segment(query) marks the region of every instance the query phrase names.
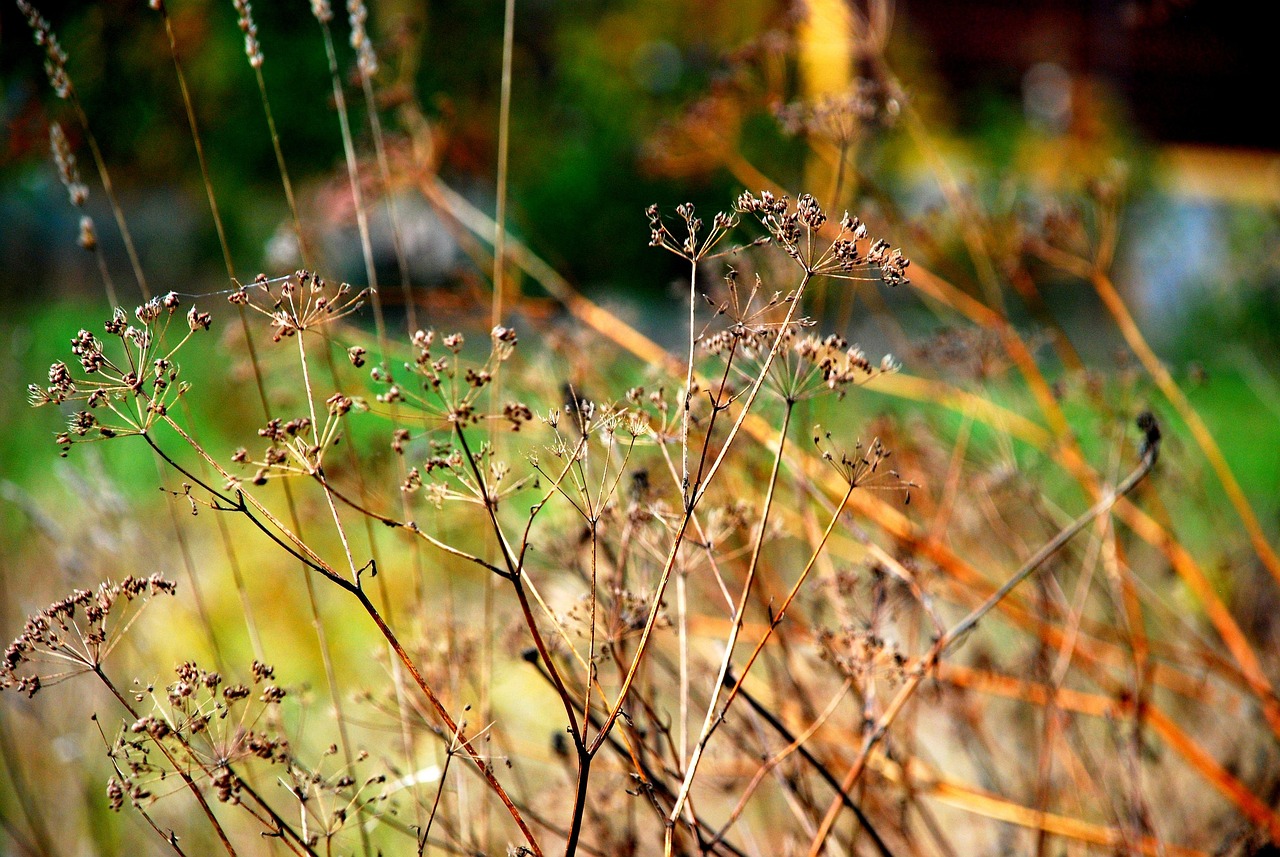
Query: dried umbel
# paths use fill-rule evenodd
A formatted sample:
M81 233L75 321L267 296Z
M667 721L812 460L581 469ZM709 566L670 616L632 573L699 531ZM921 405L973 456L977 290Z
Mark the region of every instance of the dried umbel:
M490 332L490 350L483 363L476 364L465 359L466 337L457 332L441 336L434 330L417 330L410 339L414 360L403 364L404 368L416 381L397 382L384 368L375 367L371 374L374 381L384 386L375 399L382 404L404 404L449 425L467 426L486 418L505 419L517 429L528 419L529 408L518 402L509 402L497 414L486 414L479 406L480 395L493 383L500 366L510 359L518 342L518 337L514 328L496 325ZM363 352L358 357L363 362Z
M842 480L851 488L868 488L904 492L906 502L910 503L910 489L916 487L915 483L903 479L898 471L885 465L892 453L877 436L868 445L856 440L853 450L841 450L835 447L830 432L822 432L820 426L814 426L814 442L825 462L835 470Z
M104 339L83 329L71 340L71 348L80 365L80 377L74 377L66 362L56 362L50 367L47 386L28 385L29 399L33 406L82 402L86 405L69 418L68 429L55 439L66 450L72 443L146 433L156 420L165 416L177 397L187 389L174 356L193 333L210 329L212 316L192 306L185 315L181 338L175 343L169 342L168 331L182 304L178 295L172 292L135 307L136 327L122 308L116 308L104 327Z
M32 697L41 689L81 673L98 670L106 656L115 648L150 598L159 594L174 595L177 585L158 574L146 578L127 577L118 582L104 582L94 590L77 590L28 618L21 633L5 650L0 665L0 690L14 688Z
M726 383L732 385L754 380L763 368L762 359L771 353L776 354L767 371L767 387L789 402L796 402L829 391L843 396L850 387L860 385L888 372L896 371L898 365L887 355L876 364L872 363L861 349L834 333L823 337L802 333L815 323L807 318L794 318L785 326L779 316L794 299L792 294L773 293L770 299L756 305L762 286L759 275L752 289L744 293L733 270L725 279L728 297L718 303L706 298L716 309L716 317L724 316L731 321L729 326L713 334L704 333L699 341L703 351L724 361Z
M684 225L684 237L677 237L670 229L662 218L656 205L650 205L645 211L650 227L650 246L662 247L692 263L711 257L712 251L737 224L738 220L735 215L718 212L714 215L711 230L703 237L703 220L696 215L693 203L684 203L676 206L676 213Z
M229 295L228 301L234 305L245 306L269 318L271 322L273 342L330 324L346 317L360 309L373 290L368 288L357 290L345 282L334 288L317 275L307 270L299 270L291 275L273 278L260 273L251 285L241 285Z
M316 426L308 416L300 416L287 420L277 417L269 419L264 427L258 429L257 434L268 442L260 458L251 459L246 449L242 447L233 454L232 460L237 464L251 464L257 468L251 480L253 485L264 485L269 479L290 476L312 476L321 472L326 452L340 440L341 419L356 407L356 401L340 393L334 393L326 402L326 417L322 425Z
M766 189L757 196L749 192L741 194L736 204L738 213L753 215L768 232L771 238L809 274L849 280L874 280L874 269L886 285L895 286L909 282L905 273L910 261L884 239L870 239L866 225L846 212L835 228L834 238L826 214L810 194L800 194L793 208L787 196L778 197Z
M112 810L120 810L126 799L140 810L155 800L155 785L181 769L207 777L219 802L240 803L245 782L241 777L242 765L255 761L288 765L293 760L288 740L261 725L274 719L272 711L286 696L286 691L274 683L274 668L254 660L249 684L226 682L220 673L204 669L192 661L175 667L175 679L160 693L150 687L133 695L138 703L151 698L151 713L131 710L132 717L108 752L118 773L106 786Z

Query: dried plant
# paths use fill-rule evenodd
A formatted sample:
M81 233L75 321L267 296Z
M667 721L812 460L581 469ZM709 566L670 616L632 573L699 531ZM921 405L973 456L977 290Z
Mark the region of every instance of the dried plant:
M328 2L310 5L324 39L367 283L333 286L311 269L236 280L227 243L225 287L151 297L133 251L141 300L131 315L116 305L100 333L83 328L29 399L68 418L54 438L63 453L86 441L139 446L155 458L172 517L206 647L170 631L162 650L134 619L154 595L188 596L140 555L123 581L78 591L31 615L0 665L0 687L30 696L81 673L93 674L119 707L115 721L96 715L110 775L101 785L109 809L132 808L173 853L416 854L949 854L1000 849L1011 852L1255 853L1280 834L1275 798L1280 709L1266 662L1166 517L1145 511L1164 434L1137 394L1084 384L1074 405L1107 415L1108 447L1082 446L1061 402L1074 378L1053 386L1034 350L1004 312L992 241L968 235L974 283L952 284L881 236L913 233L880 205L862 218L758 182L705 225L692 203L646 209L651 245L677 257L687 279L679 356L661 349L580 294L434 174L420 181L424 200L471 238L494 277L490 317L459 319L451 332L416 324L377 95L385 80L364 2L347 3L353 78L366 95L371 137L362 158L350 123ZM842 172L860 136L890 123L928 151L930 138L882 54L885 5L850 12L868 39L876 80L815 101L782 96L768 69L794 47L787 37L738 54L738 84L718 91L719 119L765 108L791 132L840 149L833 201L848 196ZM1110 282L1120 192L1095 187L1091 219L1055 218L998 245L1007 271L1027 256L1092 283L1144 365L1153 358ZM903 351L913 366L866 355L843 320L819 313L815 293L874 301L891 289L925 295L956 329ZM248 2L234 0L304 266L319 258L301 219L270 108L260 36ZM1148 366L1226 486L1262 567L1280 576L1266 536L1168 374ZM406 302L404 331L382 305L368 229L371 205L388 205ZM573 333L592 345L552 353L533 302L502 287L505 267L520 267L565 307ZM70 100L86 133L65 55L45 18L21 0L58 98ZM73 206L88 195L66 133L51 125L50 151ZM168 10L152 3L164 20L218 235L223 233ZM915 416L867 418L861 388L928 403ZM296 646L314 668L297 680L266 665ZM731 122L709 122L705 103L691 112L684 132L726 136ZM40 835L44 796L23 785L24 823ZM1202 617L1173 608L1169 568L1197 600ZM225 403L224 421L206 440L196 404ZM1239 747L1218 740L1210 725L1229 708ZM1189 809L1171 772L1217 802ZM116 663L126 633L138 635L141 666ZM220 543L225 560L188 548L185 532ZM182 364L234 368L197 385ZM744 156L721 138L720 161L746 173ZM281 641L294 622L315 631L314 642ZM1136 444L1113 415L1140 411ZM211 615L226 601L243 628ZM1025 397L1004 396L1013 371Z

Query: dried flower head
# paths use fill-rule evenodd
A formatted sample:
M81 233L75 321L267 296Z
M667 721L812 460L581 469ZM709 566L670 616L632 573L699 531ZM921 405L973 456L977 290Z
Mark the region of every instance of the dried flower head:
M78 674L98 669L108 654L116 647L151 597L158 594L174 595L177 585L158 574L143 578L127 577L119 582L103 582L95 591L78 590L28 618L20 635L6 648L0 664L0 690L14 688L33 696L43 687L52 685Z
M831 432L822 432L820 426L814 426L814 442L823 460L829 464L850 488L866 488L904 492L904 502L910 504L910 489L916 487L916 483L903 479L897 471L884 464L892 456L892 452L886 448L878 437L865 446L862 441L857 441L852 451L838 450L833 446Z
M708 258L716 246L739 221L735 215L718 212L713 218L712 227L705 237L701 235L704 224L701 218L697 217L693 203L684 203L676 207L676 213L684 225L684 237L677 238L660 215L657 205L650 205L645 211L650 227L650 246L662 247L692 263Z
M800 194L792 208L786 196L778 197L766 189L758 197L747 191L739 196L736 206L738 212L754 216L768 232L771 238L809 274L849 280L872 280L869 269L878 269L880 279L892 287L909 282L905 274L910 261L882 239L869 239L866 225L846 212L840 221L834 238L828 240L823 234L828 222L826 214L810 194ZM867 245L865 252L860 248Z
M288 740L259 727L272 707L277 706L287 693L273 682L273 670L254 661L251 685L227 683L219 673L206 670L191 661L175 667L175 679L161 693L150 687L134 695L139 702L150 696L152 712L134 718L114 741L109 753L118 774L107 785L111 808L119 811L126 798L138 808L154 800L152 788L180 768L190 775L207 777L219 802L238 803L245 782L240 776L245 764L259 760L272 764L288 764L293 760ZM163 752L151 752L157 744Z
M452 333L441 337L433 330L417 330L410 339L415 359L403 367L419 379L416 384L398 383L385 370L375 367L373 379L385 385L382 392L377 395L377 401L384 404L405 403L441 420L446 424L471 425L485 418L504 419L518 426L509 413L485 414L478 406L481 392L491 385L502 364L510 359L519 339L514 328L496 325L490 332L490 348L488 356L481 365L471 364L462 357L467 339L460 333Z
M293 336L301 332L319 327L343 318L359 310L372 290L367 288L356 291L348 284L344 283L335 288L328 286L324 280L310 271L298 270L294 274L272 279L261 273L250 286L241 285L227 297L230 303L248 307L271 319L274 341ZM358 356L362 358L364 353L361 348Z
M83 329L71 340L71 349L84 376L77 381L63 361L50 366L48 386L28 385L29 399L33 407L81 400L87 407L70 417L68 430L58 435L55 442L65 447L81 440L93 440L145 433L156 420L165 416L176 397L185 392L186 383L179 381L180 369L174 358L179 349L196 330L209 330L212 317L193 308L186 316L185 332L177 343L170 345L165 334L181 303L177 294L172 292L139 305L133 313L141 327L132 325L123 309L117 308L103 327L107 338L119 342L110 355L105 341Z

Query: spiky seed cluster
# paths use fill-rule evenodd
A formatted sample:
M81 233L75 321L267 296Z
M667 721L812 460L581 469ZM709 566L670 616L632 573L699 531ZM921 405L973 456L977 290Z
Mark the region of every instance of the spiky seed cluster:
M71 96L73 91L71 81L66 69L67 55L60 45L47 20L26 0L18 0L17 5L25 17L33 33L35 43L43 48L46 56L45 69L52 88L58 97L65 100Z
M112 810L120 810L126 799L139 808L153 796L143 783L164 778L173 771L166 766L171 760L190 770L202 770L208 777L220 802L238 804L244 783L236 769L245 760L258 759L275 764L289 764L292 758L288 741L250 727L263 712L247 710L253 699L264 707L278 704L287 693L273 683L274 669L255 660L252 666L252 687L244 684L225 684L220 673L204 670L192 661L175 667L176 679L166 687L163 698L153 693L157 712L136 718L113 744L110 753L119 774L107 783L107 797ZM166 752L158 755L152 752L153 744L161 744Z
M475 405L479 393L493 382L499 366L511 357L518 342L518 335L514 328L496 325L490 332L490 351L485 363L478 365L464 366L461 355L467 342L461 332L440 336L433 330L417 330L410 339L415 355L413 363L405 363L405 369L422 379L420 383L421 394L410 387L395 383L388 373L377 367L373 370L373 378L388 385L376 398L381 403L408 403L443 418L449 424L466 425L473 424L485 416ZM502 415L517 427L525 420L520 416L528 408L518 403L510 403Z
M684 222L684 238L677 238L663 220L657 205L650 205L645 211L650 227L650 246L661 247L691 262L695 262L707 257L719 242L737 225L738 219L734 215L718 212L713 218L712 228L702 240L701 233L704 225L702 219L696 215L693 203L684 203L676 206L676 214Z
M194 331L210 329L211 316L192 307L186 315L187 330L178 343L164 351L165 331L182 304L178 295L172 292L135 307L134 316L142 327L133 326L123 309L117 308L103 326L107 336L119 339L122 355L116 359L108 356L103 340L83 328L70 342L85 378L75 380L65 362L52 363L48 375L48 386L28 385L29 400L33 407L82 400L88 407L70 417L68 428L54 440L65 449L77 439L103 439L145 432L157 418L165 416L174 396L184 393L186 385L178 383L180 371L173 357ZM119 422L105 424L97 413L105 407Z
M758 196L746 191L740 195L735 207L738 212L751 215L758 219L775 242L808 273L852 280L871 279L861 273L868 268L877 268L883 281L891 287L909 282L905 273L910 261L882 239L873 240L865 255L859 249L859 243L868 241L868 231L860 220L845 213L840 222L837 236L829 242L820 238L819 233L827 223L827 216L815 199L809 194L800 195L792 209L786 196L779 197L766 190Z
M143 578L127 577L119 582L103 582L95 591L79 590L27 618L22 633L5 649L0 665L0 690L14 688L32 697L44 686L82 672L95 669L119 640L108 626L112 612L120 613L121 597L125 604L142 603L157 594L174 595L177 585L158 574ZM45 656L58 664L64 672L42 675L38 672L20 672L22 668ZM127 628L129 621L118 616L116 626Z
M310 417L302 416L285 421L281 418L272 418L256 433L269 443L259 459L251 460L247 451L242 446L232 456L233 463L256 465L256 470L251 479L253 485L263 486L272 478L317 474L322 467L325 455L330 448L337 444L341 436L342 418L353 410L365 408L362 402L337 392L325 400L326 416L322 426L316 426Z
M821 433L820 428L815 426L814 442L822 457L840 476L850 488L873 488L905 492L905 502L910 503L910 489L916 487L915 483L903 479L896 470L883 466L893 453L884 446L879 437L875 438L866 447L859 439L851 452L833 450L831 432Z
M844 388L866 381L882 373L893 370L896 366L887 354L877 366L872 364L858 345L850 346L847 340L835 333L822 338L811 335L797 341L794 345L795 354L811 365L825 388L843 392Z
M794 294L775 291L766 299L762 300L763 282L759 274L755 276L751 290L742 290L737 270L730 269L724 277L727 296L717 302L709 296L704 296L708 303L715 308L715 317L724 316L730 323L728 327L713 334L704 334L701 338L701 345L706 352L724 357L737 352L758 353L763 346L767 350L769 339L782 325L780 317L794 300ZM805 317L794 317L789 325L795 329L812 326L815 322Z
M333 289L318 275L306 270L298 270L293 275L272 279L260 273L251 285L242 285L228 296L228 301L233 304L248 307L270 319L274 342L343 318L359 310L372 290L368 288L356 292L350 284L344 283Z
M333 13L329 0L311 0L311 8L313 16L320 22L327 24L333 19Z

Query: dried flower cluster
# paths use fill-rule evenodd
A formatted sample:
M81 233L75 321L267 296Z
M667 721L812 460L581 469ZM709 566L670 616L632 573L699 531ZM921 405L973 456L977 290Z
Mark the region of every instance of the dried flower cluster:
M174 595L177 585L158 574L144 578L126 577L118 582L103 582L94 591L77 590L28 618L22 632L5 650L0 667L0 690L14 688L32 697L43 688L75 675L97 669L129 628L141 607L153 596L160 594Z
M347 282L333 288L315 273L299 269L293 275L272 279L260 273L251 285L242 285L230 294L228 301L235 305L246 306L269 318L273 329L273 342L343 319L360 309L371 292L369 288L354 290Z
M734 215L718 212L714 215L711 229L704 238L702 232L704 224L701 218L696 215L693 203L684 203L676 206L676 213L684 227L684 237L678 237L672 232L663 219L656 204L650 205L645 212L649 222L650 232L650 246L661 247L691 262L711 258L712 251L739 222Z
M857 218L844 213L833 238L822 237L830 232L827 216L811 194L800 194L793 208L787 196L779 197L767 190L757 196L747 191L740 195L735 207L738 213L752 215L762 224L773 240L809 274L852 280L873 279L864 271L874 267L887 285L894 286L909 282L905 273L910 261L883 239L869 240L866 226ZM865 252L860 246L870 241Z
M838 93L825 93L811 100L790 102L776 107L774 113L784 132L790 135L806 134L843 146L857 139L865 127L875 124L890 125L895 122L901 110L898 100L886 94L881 86L867 79L855 79L847 91Z
M905 493L905 502L910 503L910 490L915 484L902 478L896 470L882 466L892 455L892 451L886 448L880 438L874 438L866 447L859 439L851 452L834 448L831 432L821 432L819 427L815 427L814 443L820 453L822 460L832 467L844 482L851 487L862 488L877 488Z
M58 435L55 441L65 449L75 442L146 433L156 420L166 415L175 398L187 390L174 355L195 331L210 329L211 316L193 306L187 312L182 336L176 344L167 342L168 327L182 304L178 295L172 292L136 307L133 315L139 326L135 326L120 307L104 325L105 335L119 344L111 355L104 340L83 329L71 340L71 349L80 364L82 376L77 380L63 361L50 366L47 386L28 385L29 399L33 406L82 402L87 406L69 418L68 430Z
M410 337L414 360L403 367L419 380L414 388L397 382L386 370L376 366L371 373L373 380L384 387L376 398L379 403L390 404L404 403L450 425L464 426L474 424L485 416L477 405L480 395L492 382L500 366L510 359L518 342L517 332L512 327L496 326L489 332L489 354L482 364L470 364L463 355L467 340L460 331L439 337L435 330L417 331ZM507 402L500 415L516 429L533 416L531 410L521 402ZM349 354L353 363L359 366L364 356L362 351ZM401 444L409 438L400 438Z
M175 667L175 680L165 687L163 696L149 689L138 697L153 699L153 712L134 717L108 751L118 774L108 782L107 791L111 808L119 811L127 798L136 808L154 800L155 785L180 770L198 771L207 777L220 803L240 803L246 784L239 769L246 761L259 760L278 765L292 763L289 741L258 728L259 722L272 716L269 710L285 699L286 691L273 683L274 669L256 661L251 666L252 684L227 683L218 672L205 670L192 661Z

